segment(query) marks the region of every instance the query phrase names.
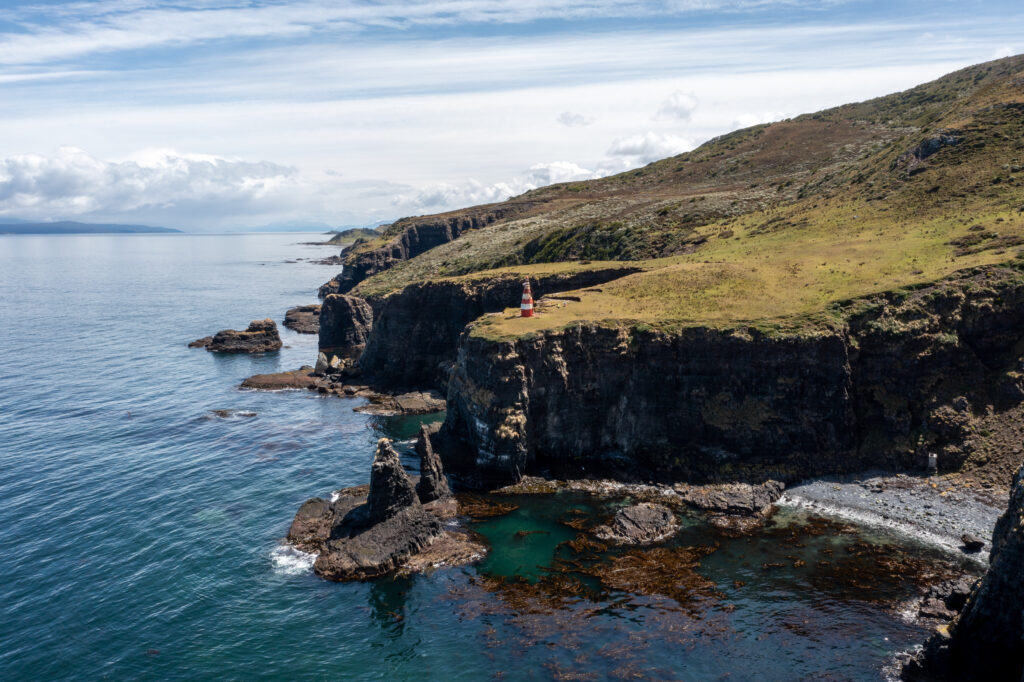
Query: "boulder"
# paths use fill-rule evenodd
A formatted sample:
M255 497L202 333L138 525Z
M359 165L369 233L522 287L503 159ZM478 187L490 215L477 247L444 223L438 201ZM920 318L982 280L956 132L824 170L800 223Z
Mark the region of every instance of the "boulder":
M325 353L319 352L314 370L314 374L317 376L323 376L329 368L329 361Z
M619 510L608 525L599 526L594 529L594 534L603 541L626 545L646 545L666 540L678 531L679 523L671 509L662 505L650 503L641 503L636 505Z
M269 318L262 320L253 320L245 331L223 330L214 335L210 343L206 347L208 351L224 353L261 353L281 349L282 343L275 322Z
M420 428L416 444L416 450L419 455L421 475L416 490L421 503L427 503L440 499L450 497L451 493L447 483L440 457L434 450L431 441L431 428L424 424Z
M326 297L321 307L319 319L319 336L318 345L320 350L332 355L348 358L357 358L362 352L373 324L373 311L369 304L361 298L340 294L331 294Z
M317 334L319 331L319 321L321 305L317 304L313 304L294 307L286 312L283 325L299 333L310 334Z
M961 538L963 544L962 549L965 553L979 553L983 548L986 542L974 535L969 533L964 533Z

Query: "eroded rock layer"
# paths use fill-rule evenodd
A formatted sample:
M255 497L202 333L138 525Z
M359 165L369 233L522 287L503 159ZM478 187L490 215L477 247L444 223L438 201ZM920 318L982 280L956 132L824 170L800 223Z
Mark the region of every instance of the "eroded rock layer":
M821 324L792 330L684 328L679 331L586 323L522 338L493 339L471 333L464 336L449 384L448 411L442 435L449 444L445 465L486 485L508 483L531 471L570 477L583 471L621 477L700 481L794 479L813 474L857 471L872 467L923 468L925 451L937 452L940 469L959 467L974 447L970 425L974 414L1019 404L1024 397L1020 369L1024 348L1024 273L1018 266L972 270L936 285L857 300L836 309Z

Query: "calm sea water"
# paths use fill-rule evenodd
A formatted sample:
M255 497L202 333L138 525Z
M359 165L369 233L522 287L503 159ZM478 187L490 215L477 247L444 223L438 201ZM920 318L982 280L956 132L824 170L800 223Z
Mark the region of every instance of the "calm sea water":
M312 236L280 235L222 236L0 236L0 679L525 679L626 677L660 679L878 679L888 656L922 639L922 629L906 623L889 605L914 594L913 576L939 564L926 548L785 512L754 537L730 538L691 518L677 545L705 547L696 559L685 551L656 559L569 550L573 520L598 518L610 510L593 501L565 496L517 499L515 512L476 524L493 543L493 553L478 567L439 570L429 576L351 584L326 583L312 575L307 560L278 543L302 500L367 480L374 442L381 435L409 438L416 421L373 418L351 412L359 402L298 392L256 393L235 388L245 376L313 363L317 339L282 330L286 348L263 357L219 356L185 347L194 338L270 315L280 323L288 306L315 301L315 288L337 268L284 260L325 256L331 250L297 243ZM256 413L224 419L210 414L220 408Z

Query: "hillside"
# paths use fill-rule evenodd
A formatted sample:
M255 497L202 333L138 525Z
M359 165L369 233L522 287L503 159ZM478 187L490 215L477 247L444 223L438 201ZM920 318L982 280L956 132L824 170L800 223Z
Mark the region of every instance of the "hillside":
M545 274L549 264L610 260L643 261L644 271L551 316L493 326L501 333L527 332L573 320L618 317L654 322L717 322L771 318L820 310L833 301L944 277L959 268L1004 261L1015 256L1024 236L1021 212L1024 196L1019 177L1024 155L1024 57L1020 56L971 67L908 91L732 133L712 140L691 152L608 178L540 188L500 204L399 221L383 229L383 237L356 245L345 253L348 270L366 275L347 288L357 295L382 295L416 282L505 268L523 274ZM400 244L428 226L446 225L448 233L416 253Z
M356 330L366 349L344 354L366 381L387 389L434 388L447 391L446 465L487 485L517 480L524 472L591 473L673 480L788 479L878 468L919 470L926 451L938 454L940 469L961 472L986 487L1006 484L1019 462L1024 404L1024 203L1024 55L974 66L904 92L740 131L710 141L696 150L609 178L540 188L505 202L398 221L343 252L345 270L320 290L333 304L321 318L321 349L340 352L323 340ZM528 276L538 300L536 317L519 317L519 290ZM328 311L364 310L360 320Z

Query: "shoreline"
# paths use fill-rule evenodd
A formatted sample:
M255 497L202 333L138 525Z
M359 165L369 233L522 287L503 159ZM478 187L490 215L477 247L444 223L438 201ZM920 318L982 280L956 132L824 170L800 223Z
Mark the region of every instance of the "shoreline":
M809 479L787 488L776 504L782 507L802 509L845 519L863 526L880 528L933 545L983 569L987 569L992 535L996 522L1005 509L1005 502L958 484L947 476L914 476L903 473L868 471L860 474ZM978 553L963 552L961 536L965 534L971 534L984 541L985 545Z

